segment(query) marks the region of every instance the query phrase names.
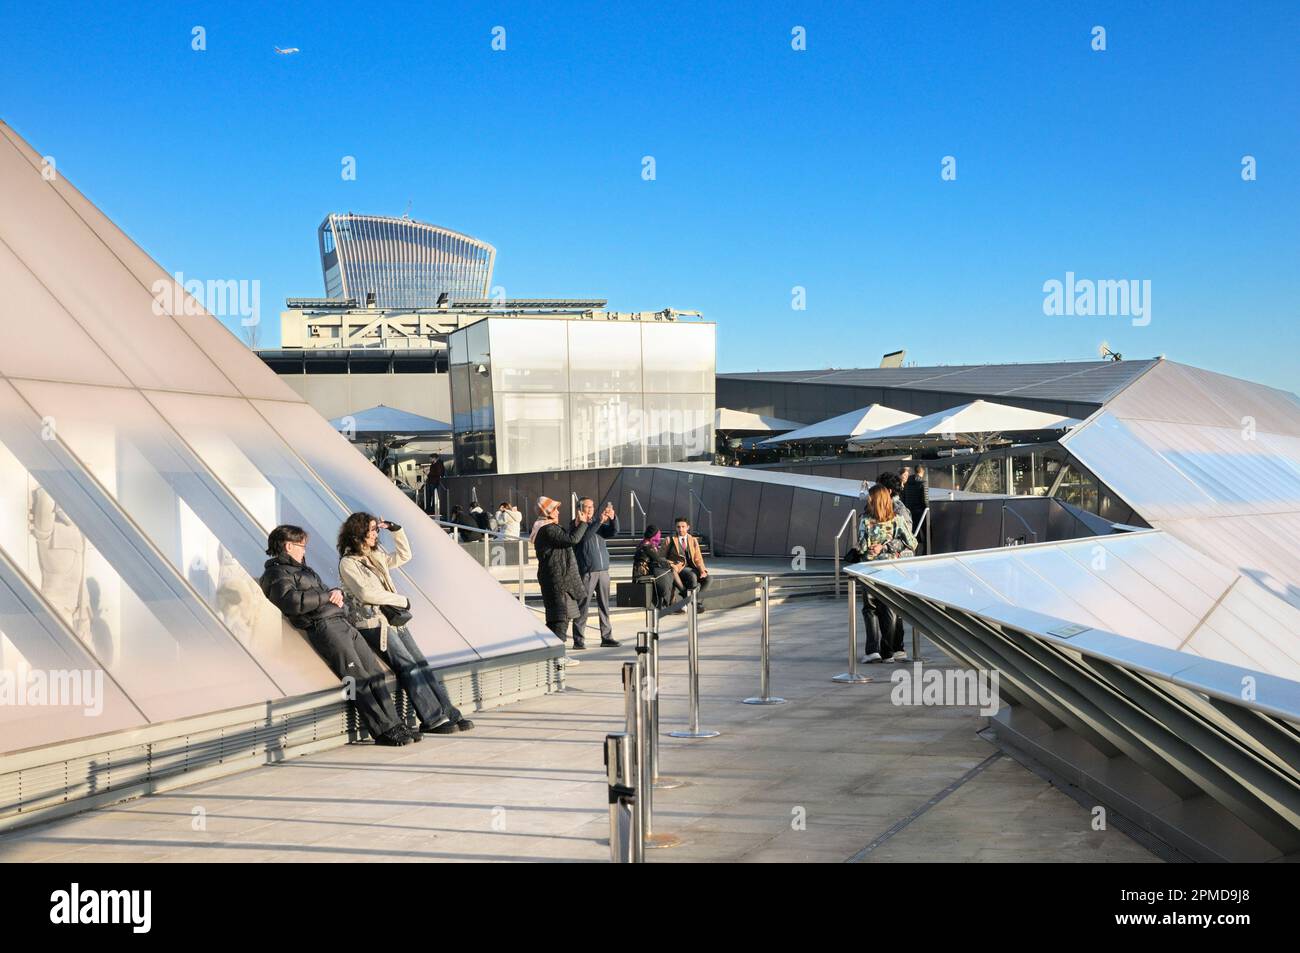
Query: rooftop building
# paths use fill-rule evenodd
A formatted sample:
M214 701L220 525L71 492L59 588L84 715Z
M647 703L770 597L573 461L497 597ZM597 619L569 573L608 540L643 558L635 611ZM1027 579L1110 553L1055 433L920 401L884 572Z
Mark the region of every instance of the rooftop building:
M486 298L490 293L496 251L492 245L459 232L402 217L330 213L318 228L318 241L327 298L351 298L364 304L372 302L381 308L421 308L435 305L443 296Z

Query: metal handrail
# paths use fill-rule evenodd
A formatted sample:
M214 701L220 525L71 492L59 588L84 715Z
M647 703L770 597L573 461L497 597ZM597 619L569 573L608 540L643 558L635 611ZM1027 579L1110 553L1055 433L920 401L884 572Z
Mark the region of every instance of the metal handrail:
M689 497L695 499L703 510L708 514L709 522L709 534L710 552L712 556L721 555L721 549L714 533L713 515L711 510L694 490L688 490ZM692 524L694 514L692 512Z
M841 589L841 571L840 567L841 559L841 541L843 534L850 524L857 517L857 509L851 509L835 537L834 558L835 596L839 596Z
M639 501L639 498L634 490L629 490L629 524L631 534L635 539L636 535L635 512L632 508L633 504L639 510L643 518L647 516L646 511ZM646 520L644 525L648 525L648 520Z
M924 510L922 516L914 529L914 535L919 539L922 527L926 528L925 549L925 554L930 556L931 552L930 544L931 540L929 529L931 524L927 524L927 520L930 515L930 508L927 506Z
M503 541L514 541L518 547L517 560L518 568L517 593L520 603L525 604L524 545L529 539L522 535L516 537L499 531L461 524L430 516L429 519L437 525L451 528L454 541L460 543L460 530L465 530L482 535L486 544L488 537ZM483 567L486 571L489 567L489 545L483 545Z
M429 509L428 505L430 492L430 485L427 480L417 489L418 505L428 515ZM435 502L435 511L440 513L447 512L443 502L446 492L446 488L440 487L433 487L432 492Z
M1005 517L1008 511L1007 503L1003 502L1001 506L1000 539L1000 545L1006 546L1005 523ZM1032 535L1034 544L1038 542L1036 531L1014 510L1010 510L1011 515L1015 517L1026 529Z

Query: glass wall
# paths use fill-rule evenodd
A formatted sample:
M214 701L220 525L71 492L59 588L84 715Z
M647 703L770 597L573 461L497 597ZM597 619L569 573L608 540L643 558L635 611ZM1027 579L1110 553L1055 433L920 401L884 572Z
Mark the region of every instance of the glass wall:
M711 459L714 409L714 325L700 322L525 318L489 318L454 333L449 342L452 365L452 412L459 473L510 473ZM490 394L484 384L490 376Z
M63 626L151 722L257 702L284 694L246 649L230 637L214 609L174 568L162 560L138 523L125 519L96 478L92 480L63 446L56 415L38 416L9 383L0 385L0 548L6 561L42 599ZM128 452L121 481L130 484L134 503L149 495L161 547L171 548L181 560L185 544L200 545L204 536L185 533L179 507L164 515L158 501L168 499L163 478L138 455ZM111 429L96 438L102 448L116 445ZM45 385L65 389L74 385Z
M329 686L309 647L262 594L256 581L265 560L265 533L218 484L143 397L136 390L17 380L13 385L43 418L57 423L57 433L104 490L120 504L193 591L287 693L306 692ZM96 653L105 660L116 658L121 646L109 643Z

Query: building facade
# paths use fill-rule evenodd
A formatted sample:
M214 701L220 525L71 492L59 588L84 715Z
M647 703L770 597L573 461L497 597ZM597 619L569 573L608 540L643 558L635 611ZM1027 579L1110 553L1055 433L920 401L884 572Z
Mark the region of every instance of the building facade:
M353 299L364 305L371 300L380 308L420 308L436 306L441 295L465 299L480 299L489 296L496 251L492 245L472 237L434 225L397 217L330 213L318 228L318 239L326 296L335 299Z
M513 473L711 459L713 442L715 359L715 327L711 322L677 320L674 311L623 315L605 312L599 318L549 317L489 317L450 335L451 404L457 473Z

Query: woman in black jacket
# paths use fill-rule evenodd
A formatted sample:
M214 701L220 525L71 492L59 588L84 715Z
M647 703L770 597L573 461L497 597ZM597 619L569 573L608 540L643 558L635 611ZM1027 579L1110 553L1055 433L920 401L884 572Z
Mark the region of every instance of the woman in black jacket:
M421 738L403 725L385 684L384 670L369 646L348 619L341 589L327 589L321 579L305 562L307 534L301 527L286 524L276 527L269 535L264 572L258 581L263 593L283 614L294 627L304 632L310 645L340 679L352 678L353 701L364 725L378 745L400 746Z
M564 643L569 622L578 617L578 602L584 594L573 548L585 536L589 523L580 513L575 515L576 524L571 533L559 525L560 502L542 495L538 500L539 517L533 525L530 538L534 545L537 562L537 577L542 592L547 627Z

